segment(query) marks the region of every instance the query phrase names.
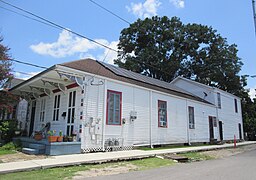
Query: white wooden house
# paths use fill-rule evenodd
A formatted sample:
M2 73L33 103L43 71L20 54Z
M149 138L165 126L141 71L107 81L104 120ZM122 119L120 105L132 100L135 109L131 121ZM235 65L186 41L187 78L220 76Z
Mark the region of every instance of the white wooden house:
M30 103L29 117L30 117L29 133L38 130L49 121L51 124L51 129L57 131L62 130L66 136L77 132L79 142L81 140L81 148L84 152L91 151L99 151L109 149L128 149L135 146L183 143L202 142L210 142L210 140L232 140L234 135L243 139L240 99L226 92L181 78L175 79L172 83L168 83L148 77L117 67L90 59L86 59L55 65L11 89L11 92L19 94L25 97ZM219 107L218 100L218 96L221 102ZM222 134L221 136L220 125L222 128ZM240 133L239 131L238 124L240 124Z

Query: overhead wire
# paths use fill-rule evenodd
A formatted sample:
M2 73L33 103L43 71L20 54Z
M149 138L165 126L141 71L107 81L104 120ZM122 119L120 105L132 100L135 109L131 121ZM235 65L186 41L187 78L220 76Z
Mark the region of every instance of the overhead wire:
M59 28L67 31L78 36L88 40L94 43L111 50L117 52L118 52L118 51L106 45L92 39L81 34L71 30L65 27L54 22L42 17L31 12L24 9L11 4L2 0L0 0L3 3L14 8L26 13L33 16L50 24Z
M80 37L88 40L103 47L118 53L119 51L116 50L108 46L94 40L78 33L67 28L63 26L49 20L24 9L9 3L2 0L0 0L0 2L1 2L9 6L19 10L37 18L41 20L38 20L30 17L6 8L4 8L4 9L17 14L22 15L22 16L33 20L50 26L56 28L60 29L65 30ZM90 1L108 12L116 17L117 17L123 21L123 20L126 22L130 24L129 21L126 20L117 15L111 11L105 8L99 4L94 1L88 0ZM171 74L165 71L164 71L159 68L154 66L147 63L142 62L136 59L133 60L137 62L148 66L159 71L168 75L172 75ZM27 63L27 65L31 64L33 67L33 64L31 63ZM23 63L21 62L15 61L18 63ZM24 65L27 62L23 62Z
M99 7L104 10L116 17L126 23L130 25L131 23L120 16L113 12L104 7L96 2L92 0L88 0Z

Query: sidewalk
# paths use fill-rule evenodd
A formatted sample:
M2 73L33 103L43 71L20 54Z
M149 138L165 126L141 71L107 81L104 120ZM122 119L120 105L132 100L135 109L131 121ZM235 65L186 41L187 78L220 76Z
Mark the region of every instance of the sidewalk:
M122 160L142 158L148 157L152 157L158 155L169 153L177 153L194 151L198 151L211 150L225 148L233 147L233 144L226 144L222 145L200 146L196 147L178 148L159 150L153 150L149 151L137 150L126 151L106 152L92 153L84 154L65 155L57 156L52 156L46 159L36 160L23 161L19 162L1 163L0 166L0 174L7 173L22 171L38 169L42 169L54 167L67 166L73 165L86 164L104 162ZM237 146L256 144L256 141L252 141L248 142L242 142L237 144Z

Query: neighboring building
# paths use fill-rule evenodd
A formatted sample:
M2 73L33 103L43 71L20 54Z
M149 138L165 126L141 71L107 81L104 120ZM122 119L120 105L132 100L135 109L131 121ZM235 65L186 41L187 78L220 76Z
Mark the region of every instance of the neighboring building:
M26 120L26 118L28 102L25 99L17 97L17 102L13 102L12 107L12 111L10 111L4 110L0 111L0 120L12 119L16 119L18 121L18 125L23 131L25 128L27 118ZM4 88L2 91L2 93L4 93L15 86L16 86L21 83L25 81L24 80L16 78L11 78L13 79L9 80L5 83Z
M174 82L170 83L165 82L107 64L89 59L55 65L9 90L12 92L23 96L29 100L29 134L36 130L40 130L47 122L51 122L51 130L62 130L65 135L77 134L84 152L91 151L98 151L112 148L128 149L135 146L185 143L218 141L222 140L232 140L234 135L243 140L240 99L226 92L181 78L177 78ZM241 128L240 133L238 127L239 122ZM221 125L223 131L219 131ZM233 101L229 100L233 97Z

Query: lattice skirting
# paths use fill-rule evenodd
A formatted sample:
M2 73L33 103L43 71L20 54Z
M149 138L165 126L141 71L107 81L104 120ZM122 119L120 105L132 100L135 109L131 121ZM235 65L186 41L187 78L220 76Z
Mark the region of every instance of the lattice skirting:
M105 149L106 152L115 151L126 151L133 150L134 148L134 146L107 146ZM83 148L82 151L82 153L99 152L103 152L103 147L86 147L88 148Z

